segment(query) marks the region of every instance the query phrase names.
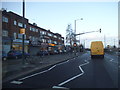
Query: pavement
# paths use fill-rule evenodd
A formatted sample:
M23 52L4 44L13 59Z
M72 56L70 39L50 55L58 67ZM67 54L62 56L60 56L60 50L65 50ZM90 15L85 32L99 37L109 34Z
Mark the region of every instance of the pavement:
M49 66L55 65L55 64L63 62L72 58L76 57L85 53L86 52L80 52L75 55L74 53L67 53L54 55L42 56L44 57L36 56L30 56L29 58L25 59L24 65L22 59L10 59L2 62L2 79L3 79L2 81L3 83L18 77L22 75L24 75L32 72L38 70L43 69Z

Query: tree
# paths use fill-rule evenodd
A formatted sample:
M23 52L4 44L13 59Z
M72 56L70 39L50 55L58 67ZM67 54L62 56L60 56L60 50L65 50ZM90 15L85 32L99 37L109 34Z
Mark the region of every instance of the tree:
M71 29L71 25L70 23L67 27L66 32L66 44L70 44L68 45L73 46L74 40L75 40L74 33L75 32Z

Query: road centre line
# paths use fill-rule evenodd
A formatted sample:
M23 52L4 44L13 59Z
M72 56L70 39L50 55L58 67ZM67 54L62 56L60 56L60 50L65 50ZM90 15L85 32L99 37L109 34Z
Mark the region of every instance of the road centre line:
M79 65L79 69L80 69L82 73L79 74L63 82L57 85L57 86L61 86L77 78L78 77L79 77L84 74L84 72L82 68L80 67L88 64L90 63L86 60L85 61L86 63ZM54 88L56 86L51 87Z

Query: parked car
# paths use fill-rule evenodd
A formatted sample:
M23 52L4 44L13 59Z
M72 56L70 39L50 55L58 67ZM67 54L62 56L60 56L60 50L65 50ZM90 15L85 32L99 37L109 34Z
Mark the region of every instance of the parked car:
M18 50L13 50L9 51L7 55L9 59L10 58L16 58L14 59L22 58L22 51ZM30 54L25 52L24 52L25 59L26 58L30 56Z
M38 51L37 54L37 56L40 56L49 55L49 52L47 51Z
M50 50L52 51L48 51L50 55L54 55L54 50Z
M59 52L56 50L54 50L54 54L58 54Z
M59 54L62 54L64 52L61 50L59 50Z
M7 52L6 54L3 50L2 52L2 60L7 60Z

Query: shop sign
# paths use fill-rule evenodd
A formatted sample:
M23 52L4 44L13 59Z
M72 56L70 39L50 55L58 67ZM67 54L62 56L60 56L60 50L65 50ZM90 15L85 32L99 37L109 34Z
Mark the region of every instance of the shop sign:
M50 46L55 46L55 44L49 43Z
M21 28L20 30L20 34L25 34L25 28Z
M15 42L22 43L22 40L20 39L16 39L12 41ZM29 43L29 40L24 40L24 43Z

